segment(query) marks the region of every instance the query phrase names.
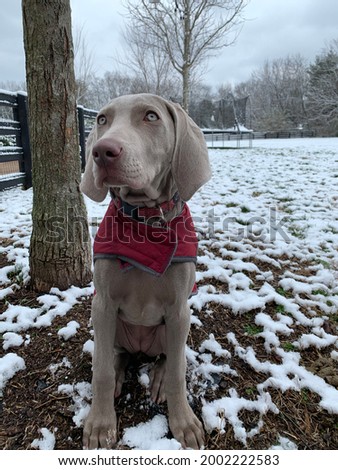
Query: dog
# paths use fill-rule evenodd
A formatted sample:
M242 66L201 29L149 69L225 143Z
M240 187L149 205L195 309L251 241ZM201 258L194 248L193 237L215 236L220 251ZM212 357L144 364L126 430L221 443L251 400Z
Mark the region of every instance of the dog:
M185 347L190 325L190 312L187 301L194 288L197 240L186 201L212 177L206 143L202 132L180 106L155 95L137 94L115 98L98 113L95 124L88 138L86 153L86 166L80 188L85 195L97 202L104 201L109 191L112 197L107 213L99 228L94 244L94 277L95 293L92 304L92 317L94 332L94 346L92 387L93 395L91 409L84 425L83 446L90 449L113 447L117 441L117 420L113 401L121 392L128 354L140 352L159 357L151 372L150 389L152 398L156 403L167 401L170 431L184 448L200 449L205 441L203 427L188 404L185 379L186 367Z

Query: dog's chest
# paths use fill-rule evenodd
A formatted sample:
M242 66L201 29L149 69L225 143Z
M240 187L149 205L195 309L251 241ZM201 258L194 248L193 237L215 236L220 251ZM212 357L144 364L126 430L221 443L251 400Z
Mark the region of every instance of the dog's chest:
M141 352L151 356L156 356L166 352L165 324L154 326L145 326L135 325L128 322L124 321L119 316L116 327L116 345L121 347L125 350L132 354Z
M137 302L137 297L136 299L132 299L126 300L119 303L118 316L120 318L124 321L131 324L135 325L144 326L156 326L164 323L165 310L157 302L153 300L149 300L149 302L144 304L143 302Z

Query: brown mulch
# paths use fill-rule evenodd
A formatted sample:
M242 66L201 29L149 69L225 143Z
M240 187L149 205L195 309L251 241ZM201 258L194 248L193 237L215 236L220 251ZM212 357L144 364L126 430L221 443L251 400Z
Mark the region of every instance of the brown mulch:
M73 424L72 398L58 392L59 384L72 384L91 381L91 357L82 350L84 342L92 338L90 322L90 311L91 299L84 299L63 317L57 317L49 328L29 329L25 334L30 336L30 343L26 346L21 346L18 352L25 362L27 368L19 372L8 382L0 399L0 449L30 449L33 439L40 437L39 429L45 427L51 430L57 429L56 449L82 449L82 429ZM269 413L264 416L264 426L260 433L243 444L235 438L232 426L228 425L223 433L215 431L207 435L205 448L210 450L225 449L267 449L276 444L280 435L288 438L296 444L299 449L338 449L338 417L320 408L318 395L306 389L299 391L288 390L282 393L279 389L268 388L272 400L280 410L279 414ZM252 346L261 362L265 360L277 363L280 359L272 353L268 355L262 338L247 333L247 325L254 324L254 312L236 316L222 306L209 304L208 311L193 312L201 320L203 327L192 325L187 345L196 350L199 344L213 333L217 341L232 354L228 365L237 372L237 376L225 375L218 378L219 386L215 389L210 386L203 395L208 401L226 396L228 388L235 388L240 396L251 400L258 394L256 386L268 378L262 373L258 373L233 353L233 349L226 339L227 332L234 332L242 346ZM146 390L138 383L137 372L149 359L142 355L134 358L129 368L121 397L117 400L118 432L122 438L123 429L147 421L159 413L167 414L166 406L151 403ZM337 369L330 356L331 350L310 348L302 365L321 376L329 383L336 387ZM40 305L36 302L37 294L22 288L0 303L0 311L5 310L6 302L33 307ZM57 334L58 330L66 325L71 320L76 320L81 326L75 336L64 342ZM260 418L257 412L242 411L240 417L248 431L255 426ZM60 363L65 356L71 362L72 368L60 368L54 374L50 369L51 364ZM192 403L195 412L200 417L202 404L196 396ZM338 318L332 318L327 327L336 331ZM300 325L294 337L287 337L285 342L292 342L302 330ZM265 312L274 315L276 305L271 304ZM6 353L18 350L7 349ZM2 351L0 334L0 351Z

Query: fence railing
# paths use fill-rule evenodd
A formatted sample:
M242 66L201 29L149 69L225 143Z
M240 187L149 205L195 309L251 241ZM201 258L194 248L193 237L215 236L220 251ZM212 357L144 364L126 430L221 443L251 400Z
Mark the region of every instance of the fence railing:
M88 109L78 105L77 110L78 116L79 138L82 170L84 170L86 161L85 158L86 139L88 136L93 125L95 118L97 114L97 111Z
M25 92L12 93L0 90L0 191L20 184L27 188L32 187L32 169L31 150L29 137L27 95ZM82 169L85 165L85 143L97 112L78 105L78 118L80 150Z
M265 132L255 132L251 131L235 132L230 132L226 130L210 130L205 129L203 131L206 140L209 147L226 147L228 143L232 141L236 141L238 147L241 141L249 141L249 147L253 146L252 145L252 141L262 139L277 139L296 138L300 138L315 137L315 132L310 130L296 130L272 132L271 131Z
M0 99L1 115L6 117L0 118L0 190L20 184L30 187L32 183L31 174L31 160L27 108L27 97L25 93L12 93L0 91Z

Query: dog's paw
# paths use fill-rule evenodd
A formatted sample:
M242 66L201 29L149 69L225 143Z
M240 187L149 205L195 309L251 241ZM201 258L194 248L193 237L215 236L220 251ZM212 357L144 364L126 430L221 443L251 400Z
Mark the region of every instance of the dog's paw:
M166 365L166 361L165 357L161 357L153 366L150 372L150 392L152 401L158 404L160 404L166 401L165 388L165 379Z
M83 449L96 449L100 448L107 449L111 449L115 445L117 440L116 421L116 417L115 410L105 415L92 412L90 412L86 420L83 433Z
M185 410L179 414L175 415L172 417L169 416L169 426L174 437L181 443L182 447L186 449L188 448L197 450L202 448L204 444L204 430L202 425L189 406Z

